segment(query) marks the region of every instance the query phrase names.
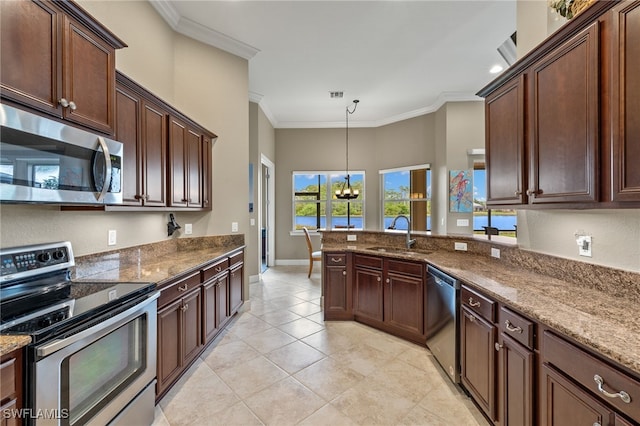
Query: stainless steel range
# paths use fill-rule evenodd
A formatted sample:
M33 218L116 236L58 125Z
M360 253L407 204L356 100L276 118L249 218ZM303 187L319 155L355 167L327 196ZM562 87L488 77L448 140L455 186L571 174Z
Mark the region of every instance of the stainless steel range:
M14 413L28 424L43 425L118 424L126 425L151 424L154 414L156 363L157 302L158 294L153 283L75 282L70 279L71 269L75 265L71 244L67 242L27 246L0 250L1 287L0 292L0 333L7 335L25 334L31 336L32 342L25 350L25 408Z

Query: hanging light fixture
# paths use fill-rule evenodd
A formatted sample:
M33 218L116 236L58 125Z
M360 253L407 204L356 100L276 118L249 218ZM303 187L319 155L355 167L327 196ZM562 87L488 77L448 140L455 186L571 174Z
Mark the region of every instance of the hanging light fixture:
M336 190L335 194L336 198L340 199L344 199L348 200L355 199L359 196L359 192L357 189L353 189L350 182L350 178L348 162L349 154L349 147L348 143L349 137L348 123L349 119L349 115L354 113L360 100L353 100L353 108L351 111L347 105L345 114L346 122L346 174L345 181L342 186L341 190Z

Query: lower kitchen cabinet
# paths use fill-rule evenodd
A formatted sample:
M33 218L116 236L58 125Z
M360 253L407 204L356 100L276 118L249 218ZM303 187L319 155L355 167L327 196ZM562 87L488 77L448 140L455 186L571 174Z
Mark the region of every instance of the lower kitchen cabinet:
M0 360L0 411L3 415L0 418L0 426L16 426L21 423L17 416L5 415L5 413L9 414L22 407L23 381L23 349L20 348L2 356Z
M463 385L469 392L479 406L491 420L496 421L495 353L496 329L494 324L481 317L465 305L461 307L460 328L460 334L461 380Z
M203 267L160 287L161 294L158 300L157 375L156 402L160 400L183 373L223 329L242 304L243 268L243 250L226 255Z
M352 306L352 292L350 275L348 272L348 255L345 253L324 253L322 263L323 267L324 297L324 320L348 320L353 319Z
M524 347L505 334L501 332L497 348L499 352L498 356L499 372L499 395L500 419L502 425L521 426L533 426L534 404L533 396L534 392L534 352Z
M358 319L365 320L371 320L377 322L382 323L383 319L383 284L382 259L365 256L356 255L354 261L355 265L354 280L354 295L353 299L354 303L354 314ZM375 265L379 262L379 269L370 268L368 265Z

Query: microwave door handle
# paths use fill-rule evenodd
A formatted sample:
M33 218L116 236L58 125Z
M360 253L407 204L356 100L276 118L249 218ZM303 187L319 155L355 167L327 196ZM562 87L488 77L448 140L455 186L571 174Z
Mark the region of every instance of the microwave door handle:
M109 189L112 173L112 168L109 149L103 137L98 137L98 142L102 149L104 154L105 168L104 183L103 181L102 189L97 198L97 201L102 201Z

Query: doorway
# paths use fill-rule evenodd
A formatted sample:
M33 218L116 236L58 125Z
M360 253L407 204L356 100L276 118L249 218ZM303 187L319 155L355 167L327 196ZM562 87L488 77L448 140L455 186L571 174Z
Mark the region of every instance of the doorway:
M275 230L275 165L270 159L261 154L261 163L259 183L259 213L260 269L260 273L264 273L270 266L274 265L275 248L275 242L274 238Z

